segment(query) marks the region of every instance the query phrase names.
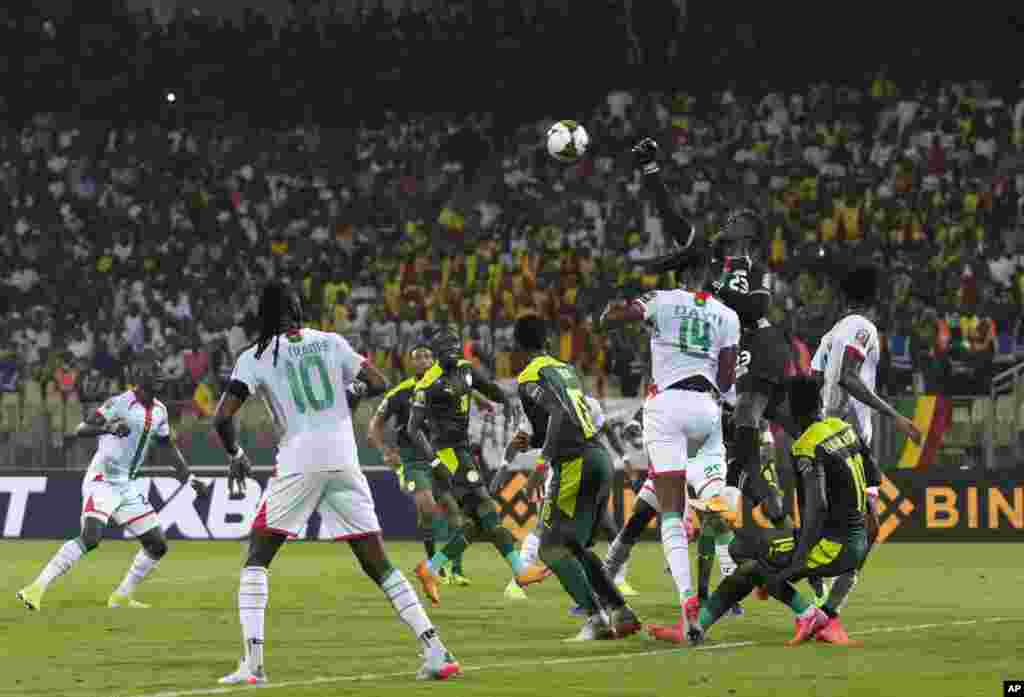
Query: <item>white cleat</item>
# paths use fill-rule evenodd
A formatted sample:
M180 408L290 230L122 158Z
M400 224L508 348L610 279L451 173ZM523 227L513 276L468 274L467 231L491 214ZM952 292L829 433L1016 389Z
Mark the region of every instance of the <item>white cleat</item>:
M613 631L605 619L599 614L594 614L588 618L581 629L578 634L562 641L568 643L601 640L613 638L614 634Z
M428 648L423 655L424 662L417 674L417 680L445 680L458 677L462 675L461 667L450 653L442 646L434 648Z
M113 592L108 600L108 608L122 608L145 609L150 609L150 605L137 601L131 596Z
M224 685L233 685L246 684L254 686L266 685L268 682L265 672L253 673L248 668L247 662L244 658L240 660L238 669L233 673L219 679L218 683Z

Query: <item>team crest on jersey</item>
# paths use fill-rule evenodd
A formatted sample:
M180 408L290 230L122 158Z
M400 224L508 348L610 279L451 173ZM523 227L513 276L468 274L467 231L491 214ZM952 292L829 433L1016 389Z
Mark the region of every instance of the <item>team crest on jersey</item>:
M411 481L407 481L405 487L406 485L406 490L412 494L415 490L416 486L415 482Z
M869 341L870 337L868 331L864 329L861 329L856 332L855 339L856 343L860 344L862 347L867 348Z
M476 484L480 479L480 475L474 470L472 470L467 473L467 480L471 483Z

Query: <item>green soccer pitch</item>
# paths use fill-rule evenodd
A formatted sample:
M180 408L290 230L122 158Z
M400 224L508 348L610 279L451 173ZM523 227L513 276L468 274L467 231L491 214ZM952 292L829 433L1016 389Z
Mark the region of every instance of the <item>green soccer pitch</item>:
M1002 680L1024 677L1019 651L1024 629L1024 607L1020 594L1024 571L1015 547L1008 544L890 544L875 550L843 616L851 637L865 642L861 649L814 644L785 648L794 628L791 613L773 601L746 600L746 617L721 621L700 649L671 646L639 635L620 641L565 644L581 623L568 614L570 603L554 577L528 590L528 601L507 601L502 594L509 574L492 550L473 547L466 555L466 572L474 584L467 588L442 587L442 607L426 609L466 672L459 680L430 685L414 682L419 646L376 587L363 575L345 544L298 542L286 545L271 568L266 646L267 688L219 687L216 679L235 670L242 649L236 607L239 568L245 547L241 542L170 542L170 553L135 597L154 606L149 610L108 610L104 604L137 551L134 543L109 540L50 588L40 613L28 612L15 597L60 546L58 542L0 541L4 600L0 605L0 697L193 697L241 694L254 689L268 697L310 697L366 694L403 696L428 687L440 694L498 697L597 695L604 697L688 696L961 697L1002 695ZM665 572L660 544L642 543L636 550L629 580L642 594L631 603L644 621L673 622L679 616L671 579ZM388 545L392 560L418 588L411 570L422 555L421 545L405 542Z

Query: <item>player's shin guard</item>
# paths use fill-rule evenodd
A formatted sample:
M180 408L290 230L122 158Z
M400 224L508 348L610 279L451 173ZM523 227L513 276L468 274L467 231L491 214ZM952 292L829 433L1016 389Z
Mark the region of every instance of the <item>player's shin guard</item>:
M859 575L857 571L851 571L841 575L833 580L827 599L821 609L830 617L836 617L845 605L848 598L857 584Z
M799 593L793 585L787 581L781 584L769 584L765 586L769 594L774 598L791 609L799 617L815 606Z
M525 567L528 567L538 560L539 549L541 544L540 537L532 530L527 536L520 549L519 556L522 563Z
M86 553L86 548L77 537L68 541L62 546L44 568L34 583L41 585L44 589L57 578L67 573Z
M662 514L661 533L663 549L679 594L680 602L685 601L691 591L691 581L690 564L688 554L688 540L683 526L681 514L677 512L667 512Z
M402 622L408 626L419 640L429 647L432 641L439 643L436 632L423 607L415 591L401 572L396 569L391 569L384 577L380 584L382 590L389 600Z
M738 570L738 571L722 580L714 592L706 602L701 604L699 622L702 628L706 630L718 621L732 606L741 601L752 592L755 586L755 582L751 575Z
M126 596L131 596L139 584L155 569L159 562L159 560L151 558L144 548L137 553L126 575L117 589L116 593Z
M264 662L264 624L269 592L268 572L265 567L244 567L241 572L238 601L240 620L242 628L247 666L252 675L262 674Z
M734 538L734 533L730 531L717 534L715 541L715 548L718 556L721 575L724 578L733 574L736 570L737 566L730 553L729 547Z

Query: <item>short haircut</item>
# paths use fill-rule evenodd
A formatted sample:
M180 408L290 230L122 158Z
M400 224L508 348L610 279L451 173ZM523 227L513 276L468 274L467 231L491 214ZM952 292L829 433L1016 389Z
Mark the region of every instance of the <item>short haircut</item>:
M541 318L534 315L528 315L517 320L514 327L514 338L517 345L523 349L529 351L536 351L544 349L547 337L547 327L545 322Z

